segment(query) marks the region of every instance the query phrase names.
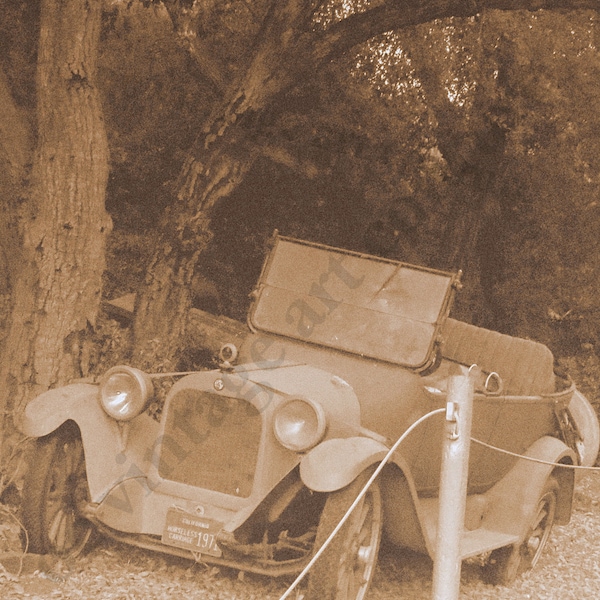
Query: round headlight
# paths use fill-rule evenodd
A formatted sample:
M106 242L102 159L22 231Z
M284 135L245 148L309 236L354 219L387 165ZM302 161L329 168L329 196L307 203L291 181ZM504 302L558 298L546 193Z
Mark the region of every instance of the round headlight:
M276 410L273 422L274 433L279 442L285 447L296 452L300 452L308 450L320 442L325 433L326 425L326 417L321 405L308 399L293 398L280 405Z
M153 393L153 386L149 376L140 370L126 366L117 366L108 370L100 381L100 401L103 408L110 417L122 421L133 419L144 411Z

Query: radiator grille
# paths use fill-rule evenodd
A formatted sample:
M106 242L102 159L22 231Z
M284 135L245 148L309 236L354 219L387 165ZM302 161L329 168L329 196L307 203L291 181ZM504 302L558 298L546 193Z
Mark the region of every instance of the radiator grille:
M262 420L256 408L244 400L220 396L193 389L185 389L178 392L170 403L166 420L165 434L162 443L158 470L162 478L241 497L247 497L251 494L261 434Z

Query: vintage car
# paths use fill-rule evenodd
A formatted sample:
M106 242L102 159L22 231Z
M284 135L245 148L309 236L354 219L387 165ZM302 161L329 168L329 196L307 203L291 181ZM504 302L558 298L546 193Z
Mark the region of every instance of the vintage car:
M446 406L448 377L477 364L481 374L474 396L473 425L465 519L459 556L481 560L487 581L506 584L537 561L554 521L564 525L570 519L575 474L568 466L594 464L599 446L598 422L593 408L568 379L555 374L552 352L542 344L497 333L455 320L447 316L461 276L275 235L252 299L247 334L238 345L223 344L219 369L177 374L147 374L128 366L113 367L95 383L78 382L46 392L29 403L22 419L22 432L37 439L23 490L23 514L31 551L67 555L80 551L94 530L135 546L256 573L276 576L298 574L329 535L394 443L418 420L433 412L408 434L310 572L305 599L364 599L373 575L382 533L395 545L428 554L434 559L440 474L445 419L438 409ZM159 419L147 414L156 381L173 380Z

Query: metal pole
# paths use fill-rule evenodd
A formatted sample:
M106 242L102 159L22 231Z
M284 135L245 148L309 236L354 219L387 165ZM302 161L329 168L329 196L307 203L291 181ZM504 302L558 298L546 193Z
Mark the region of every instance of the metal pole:
M436 542L433 577L433 600L459 600L461 565L460 541L464 526L473 401L475 375L472 368L468 374L451 375L449 379L446 413L446 421L441 468L439 504L439 517Z

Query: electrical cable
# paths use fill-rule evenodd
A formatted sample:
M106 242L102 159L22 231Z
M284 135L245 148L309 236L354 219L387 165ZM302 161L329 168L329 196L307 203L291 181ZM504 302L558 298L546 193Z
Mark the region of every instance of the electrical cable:
M313 556L302 571L286 591L278 600L286 600L291 592L295 589L332 541L335 536L343 526L353 511L364 496L376 478L399 446L416 427L432 416L446 412L446 408L440 408L425 414L412 424L400 437L390 449L380 463L337 525L319 549Z
M579 465L556 463L522 455L491 445L475 438L471 437L471 441L477 444L500 453L504 454L528 461L551 466L567 468L577 470L600 471L600 467L590 467Z

